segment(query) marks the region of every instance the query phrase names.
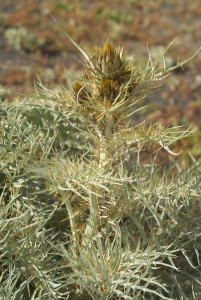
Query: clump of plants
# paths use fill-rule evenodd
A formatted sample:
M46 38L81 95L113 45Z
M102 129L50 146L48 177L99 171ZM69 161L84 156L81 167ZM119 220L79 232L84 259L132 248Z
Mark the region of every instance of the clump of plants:
M16 49L16 50L20 50L22 49L28 52L32 51L37 43L36 37L31 33L29 33L27 28L23 27L19 27L21 28L9 28L5 30L5 36L8 40L9 44L13 45Z
M158 88L168 74L174 69L181 66L193 57L168 69L159 67L158 60L153 62L150 55L146 68L142 71L133 57L128 57L123 49L116 49L112 44L107 43L90 57L69 37L85 58L83 75L74 82L70 91L63 87L58 91L49 90L41 84L34 99L25 99L19 103L4 104L1 109L0 153L1 157L0 172L1 185L0 212L0 262L1 268L0 283L0 295L2 299L163 299L199 299L201 295L200 247L201 243L200 166L195 163L183 170L177 160L172 161L168 166L158 165L154 157L150 164L143 164L141 157L145 146L155 150L156 157L161 148L165 149L168 155L174 155L169 146L179 139L190 134L190 128L184 131L179 127L162 127L158 124L151 124L145 121L139 124L135 122L134 116L142 107L142 102L146 95Z

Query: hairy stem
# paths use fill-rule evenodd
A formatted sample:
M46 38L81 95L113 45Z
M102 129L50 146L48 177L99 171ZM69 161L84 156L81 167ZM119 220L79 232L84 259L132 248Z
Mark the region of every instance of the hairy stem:
M66 208L68 212L70 223L71 230L73 239L73 243L76 245L78 244L79 240L78 232L77 228L77 224L74 211L73 210L71 205L68 200L67 198L66 200L66 196L64 192L65 191L60 191L63 199L65 199L65 202Z
M94 194L94 186L90 196L90 215L87 221L87 225L85 231L82 242L83 247L84 246L89 243L95 234L96 234L99 222L100 217L99 212L98 201L97 196L98 195Z
M98 196L96 195L99 192L96 188L96 194L95 193L95 189L92 185L92 189L90 197L90 214L87 223L82 243L83 247L84 246L89 243L93 237L97 232L98 228L98 225L100 221L99 207L98 204ZM113 136L112 132L110 128L105 128L105 136L103 136L103 135L99 129L100 128L96 128L96 131L100 141L99 156L99 170L107 172L107 162L109 158L109 153L107 147L107 140L111 140Z

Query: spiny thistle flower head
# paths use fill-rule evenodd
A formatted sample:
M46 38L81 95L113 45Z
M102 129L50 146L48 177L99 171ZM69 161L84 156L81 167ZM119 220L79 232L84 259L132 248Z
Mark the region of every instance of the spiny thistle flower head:
M82 103L83 101L83 104L85 100L86 102L88 98L87 95L86 89L85 87L85 83L83 82L75 82L73 86L73 91L75 96L79 99L79 103Z
M112 103L117 96L118 96L119 90L117 82L116 82L113 80L107 78L103 78L100 83L99 89L99 93L101 98Z
M124 81L131 73L132 68L126 60L125 57L127 56L123 53L123 49L120 51L115 50L114 46L110 43L106 43L103 48L103 50L102 51L99 47L94 57L95 61L95 74L99 77L104 77L115 80L120 80Z
M142 99L154 88L160 86L159 81L163 81L165 77L169 75L171 71L183 65L195 56L198 52L198 51L189 59L168 69L166 69L164 60L164 68L158 65L159 59L163 59L165 54L172 43L169 45L157 60L153 63L150 54L147 65L143 71L137 65L133 57L128 59L123 49L116 50L112 44L106 43L101 51L99 47L92 58L89 58L85 52L81 51L87 59L87 63L85 73L81 81L76 82L73 86L74 103L77 104L78 112L80 112L85 119L90 120L90 123L98 127L101 132L107 139L106 134L107 131L108 139L111 139L117 128L117 124L132 117L136 111L140 109L139 105Z
M126 58L126 55L123 50L116 50L112 44L106 43L102 50L98 48L95 55L92 58L89 65L87 65L82 81L75 82L73 86L73 97L78 106L78 110L89 120L95 125L98 125L102 133L109 132L115 132L116 123L122 120L135 111L134 107L144 97L147 92L147 84L144 78L144 74L136 65L135 61ZM106 128L106 124L110 124L110 128Z

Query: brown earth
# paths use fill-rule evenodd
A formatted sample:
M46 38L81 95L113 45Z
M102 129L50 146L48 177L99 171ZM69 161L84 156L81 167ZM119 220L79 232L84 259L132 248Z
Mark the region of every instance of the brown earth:
M89 54L94 54L95 45L102 46L108 39L117 46L124 46L128 53L133 53L136 60L143 66L147 60L147 46L155 59L159 54L161 47L165 47L174 39L178 37L168 52L166 56L171 65L188 58L201 46L201 0L176 0L150 0L116 0L112 1L84 0L75 0L71 1L63 0L3 0L0 4L1 13L0 18L0 88L6 87L5 91L2 96L3 100L7 97L10 102L17 93L27 94L34 93L34 81L38 80L38 76L46 87L51 88L58 84L69 85L68 80L65 74L74 75L78 74L82 66L78 60L82 60L82 56L64 34L52 18L50 14L59 22L73 39ZM182 142L178 147L186 149L192 148L193 154L200 156L201 152L201 52L182 69L174 71L163 86L160 91L148 96L145 100L150 106L145 112L150 114L153 120L162 120L162 124L188 125L192 122L199 128L194 136Z

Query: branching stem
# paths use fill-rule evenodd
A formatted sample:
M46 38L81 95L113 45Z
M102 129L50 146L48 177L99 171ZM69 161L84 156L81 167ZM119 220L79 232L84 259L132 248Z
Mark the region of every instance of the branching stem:
M98 190L95 191L95 189L93 185L90 197L90 214L87 223L82 243L83 247L84 246L90 242L93 237L97 232L98 228L98 225L100 221L99 207L98 202L98 195L97 197ZM106 171L107 169L107 163L109 156L108 158L109 153L107 149L107 142L106 138L101 132L97 126L96 131L100 141L99 148L99 170L102 171ZM112 138L110 134L110 139Z

